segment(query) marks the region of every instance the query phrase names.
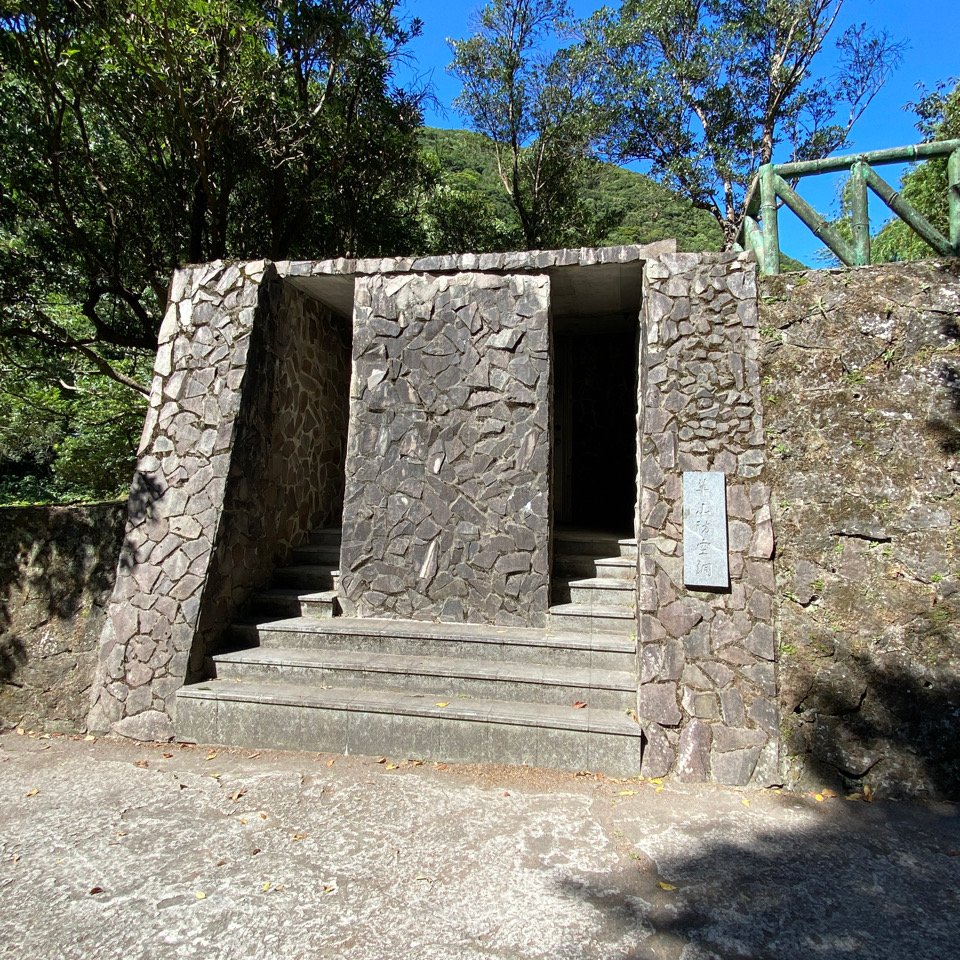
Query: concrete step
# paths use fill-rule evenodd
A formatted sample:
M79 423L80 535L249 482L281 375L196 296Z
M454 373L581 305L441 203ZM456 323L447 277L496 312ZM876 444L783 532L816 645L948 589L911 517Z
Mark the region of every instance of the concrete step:
M597 557L587 554L558 554L554 556L553 567L554 575L562 577L598 577L635 581L637 562L635 558L617 556L605 557Z
M274 648L255 648L217 656L213 659L216 678L243 681L271 680L315 686L350 687L431 693L441 700L456 696L570 706L577 701L605 709L632 709L636 700L635 672L569 668L547 665L469 659L457 657L428 657L340 650L313 650Z
M248 748L273 748L474 763L525 764L556 769L602 771L619 777L639 774L642 742L641 728L622 711L453 697L439 699L431 694L337 688L323 689L280 683L244 683L216 680L180 688L177 697L177 728L179 739L192 742L233 745Z
M296 564L275 568L273 575L273 586L282 589L302 589L315 592L332 590L336 587L340 573L330 565L316 564Z
M627 608L610 606L605 607L591 606L573 603L551 605L549 613L548 631L564 632L593 637L599 634L612 634L636 638L636 615Z
M439 624L411 621L340 617L321 622L306 616L260 623L234 624L229 631L234 647L251 646L321 650L334 649L414 656L437 656L525 663L548 663L563 667L586 667L594 669L636 671L636 641L628 635L592 635L539 629L462 624Z
M313 545L336 545L339 549L342 539L342 530L340 527L324 528L314 531L308 539L309 543Z
M277 587L255 594L252 603L253 619L272 619L303 616L320 619L329 619L340 613L336 590L314 591L293 587L283 588Z
M636 611L636 582L623 579L594 577L581 579L569 579L565 578L555 579L553 583L553 599L555 604L571 603L589 607L622 607L632 612Z
M564 555L590 555L596 557L620 556L635 559L637 558L637 540L629 536L624 538L591 531L574 531L566 530L555 532L553 543L555 556Z
M315 564L326 565L336 568L340 563L340 544L307 544L294 548L289 559L292 565L311 565Z

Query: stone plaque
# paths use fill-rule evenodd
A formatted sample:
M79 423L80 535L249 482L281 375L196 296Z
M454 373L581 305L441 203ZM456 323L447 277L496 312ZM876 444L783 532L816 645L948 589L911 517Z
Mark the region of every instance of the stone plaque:
M683 536L684 584L690 587L725 588L729 587L727 524L725 492L725 474L721 472L697 472L685 471L683 475Z

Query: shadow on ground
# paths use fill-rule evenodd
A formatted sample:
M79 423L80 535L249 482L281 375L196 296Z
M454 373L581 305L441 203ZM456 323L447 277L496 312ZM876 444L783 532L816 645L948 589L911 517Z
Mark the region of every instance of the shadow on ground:
M625 831L639 865L649 856L658 881L624 880L623 873L607 882L565 881L560 893L585 901L617 923L654 930L638 949L623 955L623 960L678 960L685 948L684 960L795 960L861 958L896 960L911 957L960 959L960 812L950 804L928 805L850 802L839 798L823 801L783 797L785 803L796 806L796 817L778 815L779 825L747 809L729 812L728 823L718 822L716 811L693 809L691 818L676 816L669 825L636 819Z

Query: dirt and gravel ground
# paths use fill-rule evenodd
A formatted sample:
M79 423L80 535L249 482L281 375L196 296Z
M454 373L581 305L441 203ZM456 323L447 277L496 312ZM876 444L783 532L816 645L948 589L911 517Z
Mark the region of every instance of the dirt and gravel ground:
M0 956L40 958L236 958L372 960L447 958L582 958L671 960L844 958L949 960L960 957L960 811L955 805L894 803L652 782L622 781L517 768L449 766L401 760L207 748L9 733L0 737Z

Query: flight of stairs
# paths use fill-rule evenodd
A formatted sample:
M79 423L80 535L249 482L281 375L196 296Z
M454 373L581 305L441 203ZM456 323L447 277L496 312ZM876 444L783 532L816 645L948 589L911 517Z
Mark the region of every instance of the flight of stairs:
M462 762L509 763L628 776L639 773L642 739L636 720L636 638L628 593L634 590L636 558L615 540L557 539L556 548L564 575L558 589L567 602L552 608L547 629L336 617L339 530L316 533L310 545L294 552L291 565L278 569L274 586L257 597L254 617L229 629L232 652L212 657L210 680L182 688L178 693L177 726L180 739L197 742Z
M553 596L549 616L548 629L586 634L603 633L631 636L636 634L636 590L637 540L589 531L559 529L555 532L552 588Z

